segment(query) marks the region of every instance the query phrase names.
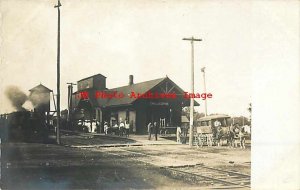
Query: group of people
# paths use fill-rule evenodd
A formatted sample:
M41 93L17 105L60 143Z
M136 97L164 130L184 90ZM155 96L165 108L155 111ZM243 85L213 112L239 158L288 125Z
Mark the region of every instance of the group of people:
M158 122L154 122L152 125L152 122L149 122L147 126L148 138L148 140L151 140L151 135L154 134L155 138L156 142L157 140L157 136L159 131L159 127L157 123Z
M110 127L108 123L109 122L104 122L104 131L105 135L112 134L116 134L116 135L129 137L130 131L130 125L128 121L126 119L125 122L121 121L119 122L119 126L117 122L112 126Z
M147 126L148 138L148 140L151 140L151 135L153 134L156 141L157 141L157 138L159 131L162 136L161 130L162 130L157 123L158 122L149 122ZM186 141L187 128L185 127L183 127L183 129L179 126L177 126L176 129L176 134L177 142L180 143L185 143ZM181 137L186 137L184 138Z

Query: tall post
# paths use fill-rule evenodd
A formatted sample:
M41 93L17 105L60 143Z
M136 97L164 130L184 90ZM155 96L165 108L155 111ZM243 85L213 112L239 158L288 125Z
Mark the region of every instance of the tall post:
M204 66L201 70L202 74L203 72L204 87L204 92L206 95L206 87L205 72L205 68ZM205 116L207 116L207 98L205 98Z
M72 103L73 99L72 101L73 87L73 85L77 85L73 83L67 83L68 85L68 115L67 122L69 129L73 129L72 126L72 109L73 111Z
M71 100L72 95L71 97L71 95L72 91L71 93L72 89L71 90L72 86L72 85L69 84L68 87L68 112L67 121L69 122L70 118L70 114Z
M58 9L58 26L57 43L57 123L56 138L57 144L60 144L60 8L59 8L61 5L60 1L58 0L58 4L53 7Z
M193 37L189 38L183 38L183 40L186 40L191 42L191 93L195 94L194 93L194 41L202 41L202 39L197 39ZM190 97L190 120L189 137L189 146L192 147L193 145L193 125L194 121L193 117L194 109L194 98L193 95L191 99Z
M174 126L172 124L172 109L170 108L169 112L170 110L170 126Z

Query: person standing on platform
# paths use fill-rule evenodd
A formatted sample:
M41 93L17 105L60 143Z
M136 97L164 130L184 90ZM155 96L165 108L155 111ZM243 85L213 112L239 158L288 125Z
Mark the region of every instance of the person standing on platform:
M126 137L128 138L129 137L130 127L129 123L126 119L125 121L125 127Z
M179 126L177 126L176 135L177 139L177 143L181 143L180 136L182 132L181 127Z
M154 122L154 127L155 139L157 142L157 136L159 129L159 125L158 127L157 122Z
M153 127L151 122L150 121L147 127L148 136L148 140L151 140L151 136L152 130Z
M187 137L188 125L184 124L186 125L183 125L182 132L182 144L186 144Z
M123 136L124 134L124 130L125 126L123 122L121 120L119 127L119 132L120 134L118 135Z
M104 132L106 136L108 133L108 123L106 122L104 122Z

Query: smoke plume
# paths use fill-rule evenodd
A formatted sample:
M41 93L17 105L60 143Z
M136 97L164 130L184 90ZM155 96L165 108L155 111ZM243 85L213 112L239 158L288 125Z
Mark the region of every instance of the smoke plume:
M17 111L21 111L25 110L22 106L28 98L26 94L20 90L17 86L10 86L6 88L5 93L5 94L10 101L12 105Z

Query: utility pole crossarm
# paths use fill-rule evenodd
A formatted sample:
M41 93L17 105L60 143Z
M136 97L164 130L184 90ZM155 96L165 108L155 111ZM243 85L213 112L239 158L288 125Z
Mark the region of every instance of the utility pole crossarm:
M75 83L67 83L65 84L72 85L78 85Z
M58 7L62 6L59 0L58 1L58 5L55 5L54 8L60 8Z
M193 38L184 38L181 40L194 41L202 41L202 39L198 39L191 37Z

